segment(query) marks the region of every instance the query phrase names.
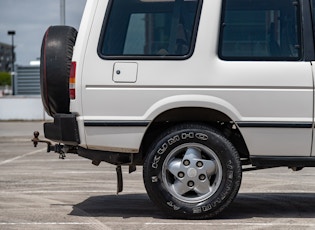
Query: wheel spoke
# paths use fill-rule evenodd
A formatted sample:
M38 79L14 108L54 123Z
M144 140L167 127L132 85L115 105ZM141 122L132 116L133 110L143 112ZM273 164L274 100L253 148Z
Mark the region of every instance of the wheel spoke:
M183 181L177 180L176 180L174 184L172 186L174 190L177 194L183 195L188 192L192 190L193 188L186 185L188 184L181 182Z
M169 164L167 168L171 174L177 178L178 178L178 174L180 171L182 163L182 160L180 159L176 159L172 160Z
M201 195L203 195L210 192L211 190L211 188L210 183L208 179L207 179L203 181L198 183L198 184L194 189L195 192Z
M187 148L186 152L183 159L186 160L188 160L192 162L193 161L197 160L202 159L201 155L201 151L199 149L190 147L191 148Z
M204 160L202 161L206 170L206 175L207 173L208 178L216 173L216 163L215 165L214 161L210 160Z

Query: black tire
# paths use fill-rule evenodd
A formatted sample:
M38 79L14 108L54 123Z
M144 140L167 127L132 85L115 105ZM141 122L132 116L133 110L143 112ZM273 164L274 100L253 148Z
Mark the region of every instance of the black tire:
M53 116L57 113L69 113L69 106L70 102L69 93L69 78L74 44L75 44L77 33L76 29L68 26L50 26L47 30L43 38L41 50L40 67L40 80L42 101L46 112L51 116Z
M144 183L148 194L150 198L155 204L169 215L176 218L193 219L202 219L211 218L216 216L229 206L237 194L241 183L242 174L241 165L238 153L233 146L220 132L205 125L192 123L179 125L174 127L162 134L160 139L153 145L144 163L143 171Z

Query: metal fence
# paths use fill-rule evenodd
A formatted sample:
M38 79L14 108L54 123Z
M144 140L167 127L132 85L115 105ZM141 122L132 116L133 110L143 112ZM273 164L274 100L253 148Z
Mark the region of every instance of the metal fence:
M16 66L16 75L14 81L14 94L17 95L36 95L40 94L40 70L39 66Z

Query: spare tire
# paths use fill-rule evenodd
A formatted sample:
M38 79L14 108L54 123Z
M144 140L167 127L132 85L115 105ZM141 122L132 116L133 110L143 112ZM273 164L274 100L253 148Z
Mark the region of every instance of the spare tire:
M46 112L51 116L53 116L58 113L68 114L70 101L69 92L69 78L71 67L72 56L77 34L77 30L75 28L67 26L50 26L47 30L43 38L41 49L40 66L40 81L42 101Z

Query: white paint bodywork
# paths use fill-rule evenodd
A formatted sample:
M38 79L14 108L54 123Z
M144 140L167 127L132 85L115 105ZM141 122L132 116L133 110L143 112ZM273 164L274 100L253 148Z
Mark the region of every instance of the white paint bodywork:
M304 62L258 61L254 62L244 61L226 61L220 60L217 54L221 1L203 1L202 11L195 49L192 57L186 60L169 61L165 60L105 60L100 58L97 53L97 48L108 1L104 0L88 0L76 44L73 60L77 62L76 100L71 101L71 111L78 113L78 117L82 146L94 149L125 152L137 152L147 127L84 127L84 121L152 121L160 114L170 109L184 107L197 107L213 109L224 113L235 122L241 121L250 122L313 122L313 85L312 66L310 62ZM262 156L310 156L312 143L312 128L239 128L242 134L251 155ZM135 71L124 80L123 76L117 76L116 68L125 66Z

